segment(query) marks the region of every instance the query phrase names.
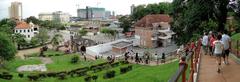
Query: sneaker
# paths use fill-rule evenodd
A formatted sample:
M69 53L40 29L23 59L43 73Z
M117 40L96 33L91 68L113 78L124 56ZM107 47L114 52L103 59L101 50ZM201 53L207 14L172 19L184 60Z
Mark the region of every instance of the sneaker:
M224 64L227 64L227 62L223 61Z

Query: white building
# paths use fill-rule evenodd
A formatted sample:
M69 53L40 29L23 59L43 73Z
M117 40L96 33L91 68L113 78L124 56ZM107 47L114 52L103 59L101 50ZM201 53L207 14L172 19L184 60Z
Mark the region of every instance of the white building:
M38 31L39 27L36 25L35 25L32 23L27 24L26 22L18 22L16 27L15 28L14 32L16 33L20 33L20 34L24 35L26 40L31 40L31 38L35 36L37 33L38 35Z
M53 16L52 13L40 13L39 15L39 19L45 21L45 20L49 20L49 21L53 20Z
M49 20L49 21L53 20L64 23L71 21L70 20L71 15L69 13L65 13L61 11L55 11L57 12L49 13L40 13L39 15L39 19L42 20Z

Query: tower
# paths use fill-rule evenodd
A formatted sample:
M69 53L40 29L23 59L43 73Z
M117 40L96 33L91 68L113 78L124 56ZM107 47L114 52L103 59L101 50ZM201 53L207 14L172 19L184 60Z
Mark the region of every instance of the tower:
M12 2L10 7L9 8L9 18L13 18L19 20L21 20L23 15L22 10L22 3L20 2L15 1L17 2Z

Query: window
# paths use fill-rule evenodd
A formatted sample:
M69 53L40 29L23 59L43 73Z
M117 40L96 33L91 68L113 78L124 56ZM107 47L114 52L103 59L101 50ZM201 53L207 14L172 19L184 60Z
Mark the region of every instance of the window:
M28 31L29 32L30 32L29 28Z
M28 38L30 38L30 35L28 35Z
M23 31L26 32L26 30Z
M20 34L22 31L23 30L20 30Z
M31 32L33 32L33 29L31 29Z
M15 30L16 34L18 31L19 30Z

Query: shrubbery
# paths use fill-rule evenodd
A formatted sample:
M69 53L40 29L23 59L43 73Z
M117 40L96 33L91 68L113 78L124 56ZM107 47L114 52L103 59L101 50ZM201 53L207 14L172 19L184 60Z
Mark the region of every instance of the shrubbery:
M21 79L22 77L23 79L24 75L23 73L19 73L18 75Z
M115 71L113 70L111 71L109 71L105 73L103 78L106 79L112 78L115 77Z
M74 55L76 56L72 57L71 62L73 64L77 63L79 60L79 56L78 55Z
M120 73L123 74L127 72L132 70L132 66L131 65L129 66L120 68Z
M7 72L2 72L4 73L0 74L0 78L8 80L11 80L13 76L14 75L12 75Z
M37 81L39 79L39 75L37 74L31 74L26 77L28 77L30 81Z

